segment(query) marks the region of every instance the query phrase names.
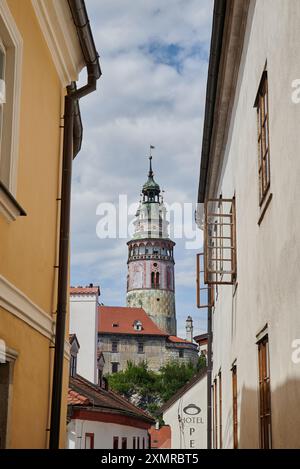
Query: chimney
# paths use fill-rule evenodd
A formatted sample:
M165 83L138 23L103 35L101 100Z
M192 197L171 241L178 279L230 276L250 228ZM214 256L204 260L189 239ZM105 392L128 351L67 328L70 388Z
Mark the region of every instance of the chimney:
M186 340L189 342L193 342L193 320L191 316L188 316L186 322Z

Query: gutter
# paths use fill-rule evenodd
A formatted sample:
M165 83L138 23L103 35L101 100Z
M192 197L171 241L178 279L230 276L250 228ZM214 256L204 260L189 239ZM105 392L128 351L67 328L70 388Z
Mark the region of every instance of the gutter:
M82 139L82 125L79 107L79 99L96 90L96 84L101 75L99 60L91 30L84 0L68 0L69 5L84 58L88 76L87 84L78 89L73 81L67 88L65 99L62 176L60 231L59 247L58 290L56 317L55 348L53 374L50 434L50 449L59 449L62 391L64 356L64 344L66 329L66 319L68 299L69 253L69 242L71 195L72 163L73 159L80 151Z
M204 203L205 200L208 170L211 145L211 139L214 121L214 114L216 99L218 79L219 70L221 55L227 0L215 0L214 6L213 19L212 33L210 49L210 54L206 95L205 113L204 122L201 157L200 178L198 192L198 203Z

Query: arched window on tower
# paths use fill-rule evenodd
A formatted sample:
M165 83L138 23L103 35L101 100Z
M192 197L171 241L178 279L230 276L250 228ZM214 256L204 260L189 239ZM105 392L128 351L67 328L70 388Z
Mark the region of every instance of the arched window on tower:
M156 283L155 287L157 288L160 288L160 276L159 272L156 272L156 280L155 285Z
M171 275L170 268L167 268L167 289L169 289L170 291L171 287Z
M151 288L155 288L155 272L152 272L151 275Z

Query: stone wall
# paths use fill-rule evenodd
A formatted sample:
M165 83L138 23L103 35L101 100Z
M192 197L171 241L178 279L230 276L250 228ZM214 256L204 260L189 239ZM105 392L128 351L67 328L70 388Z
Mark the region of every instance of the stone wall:
M176 335L176 324L175 301L174 292L160 289L139 289L127 292L127 307L134 307L143 308L156 325L164 332L171 335Z
M149 368L154 371L157 371L169 361L177 360L183 363L187 363L191 361L196 364L198 357L197 346L194 344L177 344L167 343L166 337L160 336L143 336L112 334L103 334L98 336L98 348L102 351L105 361L103 374L112 373L112 363L119 363L118 371L126 369L128 360L137 363L147 361ZM117 352L112 352L112 342L118 342ZM143 352L139 352L139 343L143 345ZM183 357L180 356L183 351Z

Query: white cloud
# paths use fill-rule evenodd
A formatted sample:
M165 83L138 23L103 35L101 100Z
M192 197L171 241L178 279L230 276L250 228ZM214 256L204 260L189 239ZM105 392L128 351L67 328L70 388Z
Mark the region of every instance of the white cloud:
M155 0L134 2L126 0L85 0L103 72L96 92L80 101L84 130L83 149L74 162L72 210L72 236L71 275L73 284L101 283L102 289L102 301L106 304L125 304L126 270L127 253L126 240L99 240L96 235L97 214L96 209L100 202L117 202L120 194L127 194L129 203L137 202L142 184L146 178L148 163L146 157L150 143L155 146L153 165L156 179L166 192L165 199L169 204L176 202L196 202L197 186L199 172L207 66L207 56L209 48L212 7L212 0ZM186 314L196 313L194 294L194 266L195 252L184 250L184 242L178 241L176 249L177 313L181 332Z

